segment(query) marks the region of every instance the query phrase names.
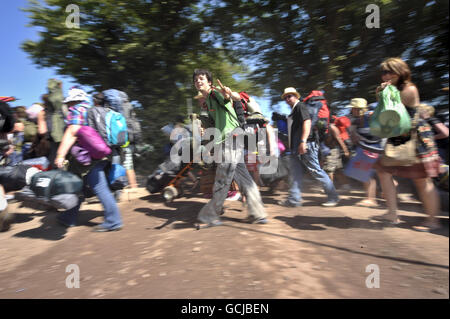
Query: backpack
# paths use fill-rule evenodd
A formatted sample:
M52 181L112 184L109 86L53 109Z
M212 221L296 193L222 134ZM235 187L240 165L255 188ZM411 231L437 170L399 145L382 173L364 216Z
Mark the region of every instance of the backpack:
M125 92L119 91L122 99L122 106L123 114L126 120L128 129L128 136L130 143L137 144L142 141L142 132L140 123L136 116L136 114L131 104L128 99L128 95Z
M315 138L322 141L328 132L328 128L330 121L330 112L328 107L327 102L322 91L313 90L303 101L307 107L311 118L311 134L315 134Z
M4 188L5 192L17 191L24 187L27 183L27 172L32 167L28 165L24 165L18 164L20 165L12 166L0 167L0 183Z
M64 134L65 127L63 109L63 94L62 89L60 85L61 81L54 79L49 79L47 87L48 91L48 100L46 104L46 109L45 113L46 117L46 121L49 133L54 142L61 142Z
M122 103L123 105L123 99L121 94L122 92L118 90L114 89L109 89L102 92L104 95L105 107L107 107L113 110L122 114L123 114Z
M106 107L100 107L96 106L88 109L88 125L96 130L100 135L105 142L109 147L117 147L126 146L128 143L128 132L126 120L124 116L120 113Z
M34 139L37 134L37 124L33 122L26 120L24 122L23 120L24 128L24 142L33 142Z
M48 210L48 208L54 208L58 209L67 210L71 209L77 206L79 202L79 198L77 194L63 194L55 195L49 198L43 197L39 197L31 190L29 186L25 186L24 188L14 194L16 198L14 199L22 202L21 206L35 209L40 210Z

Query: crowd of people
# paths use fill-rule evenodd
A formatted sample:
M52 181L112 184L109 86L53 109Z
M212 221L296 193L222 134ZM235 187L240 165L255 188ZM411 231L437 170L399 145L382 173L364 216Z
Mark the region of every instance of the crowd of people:
M24 164L32 165L38 163L40 168L45 171L59 169L66 170L80 177L83 181L85 188L75 205L58 215L57 220L63 227L72 227L77 225L77 217L81 204L89 192L97 196L104 208L104 222L92 230L96 232L103 232L120 230L122 226L122 219L117 203L115 193L111 191L111 180L107 175L115 163L124 167L130 188L137 188L137 183L133 163L133 150L140 128L133 131L134 114L125 114L131 112L128 97L125 93L114 89L107 90L94 94L92 106L88 94L80 88L72 87L64 99L62 91L62 82L50 78L48 84L48 93L42 96L42 103L36 103L28 108L23 107L11 108L7 102L15 99L6 97L1 101L2 119L2 132L0 138L5 141L1 160L2 170L0 192L2 205L1 209L0 228L7 229L12 216L8 211L7 201L8 197L5 192L18 189L5 189L8 179L27 179L26 184L30 184L31 176L19 176L13 176L8 168ZM126 122L122 126L128 130L124 145L115 144L108 140L114 134L115 124L113 120L108 121L108 116L117 120L123 118ZM102 154L99 141L104 144L102 148L108 150ZM81 145L82 140L91 142L91 145ZM94 128L91 132L81 129L85 127ZM30 160L40 159L31 163Z
M215 146L221 150L221 159L215 165L215 177L208 203L198 213L198 228L221 225L224 201L240 199L245 202L248 212L248 222L258 224L269 223L259 188L262 184L268 186L259 168L260 149L227 142L235 136L236 128L260 129L267 137L263 155L279 157L278 168L271 182L286 178L289 185L288 195L277 204L286 207L302 207L302 184L305 172L322 187L327 199L321 205L325 207L339 206L340 198L336 185L347 189L353 175L347 172L361 152L375 160L363 163L367 176L358 179L367 196L356 205L378 208L377 183L381 188L382 197L386 200L387 212L372 219L398 224L397 181L395 177L413 179L427 216L424 224L413 227L420 231L431 231L440 227L436 217L440 210L438 194L433 179L442 174L443 164L448 165L448 127L434 117L434 107L420 103L419 90L412 81L409 66L399 58L388 58L380 64L381 82L377 89L376 98L390 85L397 89L411 122L409 132L386 138L374 135L370 125L375 113L364 98L356 97L350 100L348 117L331 115L322 91L314 91L304 99L294 87L286 87L280 97L291 109L290 115L273 117L273 126L263 116L254 99L243 92L235 92L217 79L218 87L214 86L212 73L205 69L195 69L192 78L201 110L201 135L210 126L219 131L219 138L214 140ZM124 115L127 125L131 127L130 117L119 105L129 102L126 93L111 89L94 94L92 106L87 93L78 87L71 88L63 99L61 82L53 79L48 82L48 93L42 96L42 103L36 103L29 107L17 107L12 110L5 99L1 102L2 132L2 166L15 166L29 159L44 157L50 162L49 169L65 169L80 177L102 203L104 210L104 222L93 229L97 232L117 231L123 227L121 214L107 175L108 169L112 164L123 165L130 187L138 187L133 162L133 141L111 142L108 137L115 131L98 118L108 118L105 114L112 110ZM83 127L91 127L102 136L110 152L94 157L86 163L77 158L73 148L80 149ZM412 143L414 143L414 160L407 164L388 161L384 155L387 147L393 148ZM77 215L84 199L81 195L77 204L58 215L58 222L65 227L77 226ZM1 223L7 222L7 194L1 185L0 198ZM279 134L277 139L272 128L277 126ZM245 111L244 118L240 112L241 104ZM110 132L106 138L102 131ZM198 180L189 173L193 181Z

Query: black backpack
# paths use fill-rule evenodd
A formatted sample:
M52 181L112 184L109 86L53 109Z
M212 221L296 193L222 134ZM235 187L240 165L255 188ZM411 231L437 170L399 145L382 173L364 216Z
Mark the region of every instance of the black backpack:
M28 165L24 165L18 164L20 165L0 167L0 185L4 186L5 192L16 191L22 189L26 184L26 179L27 171L32 167Z

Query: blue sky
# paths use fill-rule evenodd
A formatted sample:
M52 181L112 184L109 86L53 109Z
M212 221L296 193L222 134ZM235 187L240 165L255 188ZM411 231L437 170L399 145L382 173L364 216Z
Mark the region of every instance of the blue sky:
M68 76L62 76L57 74L55 69L47 68L38 68L20 47L23 42L27 40L37 40L39 37L39 29L35 27L26 27L29 22L28 13L19 9L27 7L27 0L4 0L2 4L2 19L0 19L0 33L3 45L2 53L1 66L3 76L0 79L0 96L14 96L20 100L10 103L13 107L22 105L28 107L37 102L41 102L40 96L46 93L46 87L48 79L52 78L56 78L63 81L63 92L66 95L69 88L77 83L74 79ZM260 105L265 116L270 118L272 113L269 106L269 100L265 98L258 98L257 101ZM289 107L281 101L279 111L289 113Z
M32 28L25 26L29 23L28 14L19 9L27 6L27 0L5 0L2 4L2 19L0 19L0 33L3 45L1 63L2 76L0 80L0 96L15 96L21 100L9 103L13 106L23 105L28 107L35 102L41 102L40 96L46 92L46 87L48 79L53 78L57 78L63 81L63 89L65 94L71 86L77 83L71 78L58 75L53 69L45 68L40 69L32 63L28 56L20 47L22 42L29 39L34 41L39 37L37 28Z

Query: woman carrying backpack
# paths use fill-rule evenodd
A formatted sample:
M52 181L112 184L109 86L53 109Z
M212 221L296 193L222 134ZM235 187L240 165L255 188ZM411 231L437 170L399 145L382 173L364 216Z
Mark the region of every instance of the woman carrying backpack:
M69 164L69 170L81 176L86 176L85 180L87 182L101 202L104 208L104 222L93 229L94 232L101 232L116 231L121 229L123 225L121 215L114 197L109 188L107 179L103 170L108 163L106 158L100 160L94 161L88 166L83 166L71 157ZM55 165L59 168L63 168L66 162L65 158L71 147L73 146L77 139L76 135L81 126L88 126L87 111L90 107L87 94L82 90L78 88L73 88L69 90L69 95L63 102L67 104L69 112L65 121L67 125L63 138L58 149L55 161ZM71 227L76 225L77 215L82 202L81 200L78 205L72 209L66 211L59 215L58 220L61 224L67 227Z

